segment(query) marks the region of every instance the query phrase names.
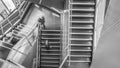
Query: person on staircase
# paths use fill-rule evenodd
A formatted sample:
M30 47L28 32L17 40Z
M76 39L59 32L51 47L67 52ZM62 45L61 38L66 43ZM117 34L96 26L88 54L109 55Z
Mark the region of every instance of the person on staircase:
M47 28L45 26L45 19L43 15L42 17L38 19L38 21L42 27L42 29L43 29Z
M48 51L50 49L50 45L48 40L45 40L45 46Z

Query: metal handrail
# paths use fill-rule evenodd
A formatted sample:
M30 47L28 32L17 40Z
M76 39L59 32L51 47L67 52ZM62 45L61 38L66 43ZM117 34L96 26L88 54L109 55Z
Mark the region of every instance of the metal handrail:
M62 26L63 34L63 39L62 52L62 58L63 58L61 63L59 67L60 68L62 68L66 62L69 57L69 51L70 47L69 49L68 39L69 35L68 37L68 31L69 33L68 28L68 22L67 20L67 24L64 19L65 19L65 13L67 12L63 12L62 19L62 24L63 28Z
M41 33L42 29L40 23L38 23L38 31L37 44L37 49L36 60L36 64L35 68L39 68L37 67L41 65L41 64L40 60L41 62Z
M3 35L1 36L3 36L11 30L13 26L14 27L21 19L22 21L22 18L26 11L28 7L31 3L28 3L27 7L26 7L24 12L19 10L22 10L20 8L21 6L20 7L15 9L14 12L13 12L6 18L2 21L0 25L2 28L1 27L2 33ZM9 19L14 13L18 12L19 12L19 15L16 17L20 16L20 19L17 19L19 20L15 22L17 23L12 24L10 20L9 22ZM6 21L8 21L10 24L11 26L7 31L3 32L3 27L5 26L2 26L2 23ZM22 5L26 2L22 1L24 2L21 4ZM20 15L21 13L22 12L23 12L22 15ZM16 18L15 16L14 20Z
M59 67L59 68L63 68L62 67L69 56L68 54L64 59L63 61Z

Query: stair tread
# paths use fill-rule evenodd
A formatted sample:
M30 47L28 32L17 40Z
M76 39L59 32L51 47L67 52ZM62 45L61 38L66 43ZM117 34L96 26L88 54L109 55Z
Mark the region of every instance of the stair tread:
M44 31L57 31L61 32L61 30L41 30Z
M82 63L87 63L92 61L87 61L75 60L70 60L66 62L71 62Z
M72 57L91 57L91 55L69 55Z
M59 59L61 58L49 57L41 57L41 59Z
M61 51L57 49L55 50L51 50L41 49L41 51Z
M60 46L49 46L52 48L60 48ZM44 47L47 48L45 46L40 46L44 48Z
M88 39L84 38L70 38L70 40L82 40L80 41L85 40L83 41L88 40L89 41L90 40L94 40L91 38L86 38Z
M69 10L76 11L95 11L95 9L91 8L86 9L84 8L79 9L81 8L73 8Z
M50 67L58 67L60 65L41 65L39 66Z
M77 5L75 4L80 5L95 5L95 3L93 2L70 2L70 4L74 4Z
M62 55L60 54L53 54L43 53L40 55Z
M58 43L62 43L60 42L55 42L57 41L51 42L51 41L48 43L55 43L53 44ZM42 43L44 43L43 41Z
M88 35L93 35L93 33L72 33L74 32L70 33L71 34L77 34Z
M92 44L69 44L72 46L92 46Z
M93 27L72 27L72 26L69 28L74 29L93 29Z
M42 39L58 39L56 40L60 39L59 40L62 38L46 38L42 37Z
M92 20L90 21L69 21L72 23L94 23L94 21Z
M59 63L59 61L52 61L42 60L39 62L50 63Z
M76 17L94 17L94 15L88 15L90 14L86 15L71 15L69 16Z
M51 34L47 33L47 34L42 33L42 35L51 35L60 36L62 34Z
M71 51L82 51L87 52L88 51L88 52L93 50L87 49L89 50L84 50L76 49L71 49Z

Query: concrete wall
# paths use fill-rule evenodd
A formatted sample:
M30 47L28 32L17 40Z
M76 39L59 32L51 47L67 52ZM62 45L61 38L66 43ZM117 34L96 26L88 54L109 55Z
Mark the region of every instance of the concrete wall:
M94 44L95 47L94 48L96 49L98 41L99 41L100 35L104 22L104 16L105 10L106 0L95 0L97 1L96 6L96 16L95 29L95 46Z
M98 45L96 49L95 54L93 60L93 62L91 68L120 68L120 52L119 54L120 50L120 10L119 8L120 4L120 0L110 0L110 1L106 14L105 18L105 22L103 26L103 28L101 34L100 41L99 39Z

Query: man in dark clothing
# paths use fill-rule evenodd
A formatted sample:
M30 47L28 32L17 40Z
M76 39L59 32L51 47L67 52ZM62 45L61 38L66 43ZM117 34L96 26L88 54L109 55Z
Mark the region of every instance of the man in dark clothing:
M41 18L39 18L38 21L38 23L39 21L43 29L45 29L45 18L43 17Z

